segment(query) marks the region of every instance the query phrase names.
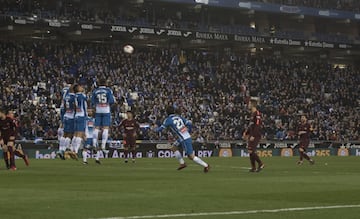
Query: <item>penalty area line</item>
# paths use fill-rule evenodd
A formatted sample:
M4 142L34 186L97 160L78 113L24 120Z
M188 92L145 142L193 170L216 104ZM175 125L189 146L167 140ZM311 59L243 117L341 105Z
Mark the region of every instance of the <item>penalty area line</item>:
M305 207L289 208L272 209L254 210L233 211L223 212L213 212L191 213L170 214L156 215L151 215L135 216L113 217L97 218L100 219L141 219L162 218L166 218L189 217L210 216L214 216L237 215L255 214L262 213L274 213L283 212L304 211L319 210L330 209L353 208L360 208L360 204L358 205L344 205L322 206Z

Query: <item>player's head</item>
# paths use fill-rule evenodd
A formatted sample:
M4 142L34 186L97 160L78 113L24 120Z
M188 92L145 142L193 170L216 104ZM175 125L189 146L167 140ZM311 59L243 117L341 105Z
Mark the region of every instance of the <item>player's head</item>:
M65 79L65 83L68 85L70 85L74 84L74 78L73 77L69 77Z
M248 108L252 111L250 112L255 112L257 109L257 104L258 104L257 100L253 99L251 99L248 106L250 107Z
M98 82L98 86L107 86L107 82L105 78L100 78Z
M15 112L12 110L8 110L7 115L8 117L14 119L15 117Z
M74 84L73 90L74 88L74 92L79 93L79 92L83 92L84 90L85 89L81 86L83 85L77 84L75 86Z
M168 107L167 105L166 111L167 115L170 115L175 113L175 110L173 106L169 105Z
M93 116L93 110L89 108L88 107L87 112L88 116L91 117Z
M307 117L304 115L302 115L300 119L302 123L306 123L307 121Z
M126 112L127 118L128 119L130 120L133 119L133 112L129 110Z

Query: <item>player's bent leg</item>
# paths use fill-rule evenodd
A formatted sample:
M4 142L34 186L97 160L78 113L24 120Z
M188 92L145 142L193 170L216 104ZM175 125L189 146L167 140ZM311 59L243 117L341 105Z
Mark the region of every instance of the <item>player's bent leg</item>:
M172 146L170 149L173 153L174 151L175 157L179 162L180 166L176 169L179 170L181 170L187 167L187 166L177 146Z
M9 141L7 145L8 146L8 150L10 155L9 154L10 166L10 170L16 170L15 160L14 147L14 143L13 141Z
M3 145L2 146L3 153L3 157L5 164L6 168L9 169L10 169L10 165L9 160L10 160L10 156L7 145L5 144Z
M86 165L88 164L87 160L88 150L85 148L83 148L82 152L83 164Z

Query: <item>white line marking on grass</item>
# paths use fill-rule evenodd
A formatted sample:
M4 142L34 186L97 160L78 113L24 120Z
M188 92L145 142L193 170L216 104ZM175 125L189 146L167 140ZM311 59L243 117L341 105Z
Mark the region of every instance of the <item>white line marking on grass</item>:
M167 218L188 217L209 216L213 216L234 215L257 214L260 213L274 213L283 212L304 211L316 210L331 209L352 208L360 208L360 204L358 205L345 205L323 206L306 207L290 208L273 209L253 210L236 211L220 212L213 212L191 213L172 214L156 215L152 215L134 216L116 217L98 218L101 219L139 219L160 218Z

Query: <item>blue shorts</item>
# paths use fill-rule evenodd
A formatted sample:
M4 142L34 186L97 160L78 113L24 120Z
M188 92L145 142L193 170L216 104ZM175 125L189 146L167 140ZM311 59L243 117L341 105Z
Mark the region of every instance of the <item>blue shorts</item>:
M74 119L69 119L71 118L64 117L64 133L74 133Z
M96 113L95 116L95 127L106 127L104 126L110 127L111 123L111 114L109 113Z
M92 147L93 142L93 138L87 138L85 143L84 146L87 150L88 149Z
M191 138L184 140L180 142L180 144L183 148L185 152L188 156L192 154L193 154L194 150L193 151L192 140Z
M75 117L74 124L76 125L74 125L75 127L74 128L75 132L85 132L86 124L85 117Z

